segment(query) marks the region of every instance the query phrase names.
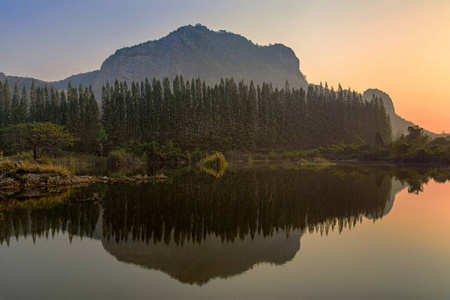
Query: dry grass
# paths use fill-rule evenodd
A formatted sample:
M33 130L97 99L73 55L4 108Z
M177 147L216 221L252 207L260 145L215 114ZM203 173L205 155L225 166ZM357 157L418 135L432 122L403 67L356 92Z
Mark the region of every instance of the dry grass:
M9 174L19 174L32 173L37 174L52 173L57 174L62 177L66 177L70 175L69 171L66 167L58 165L48 164L42 165L35 163L26 163L20 162L16 163L9 160L0 161L0 173Z

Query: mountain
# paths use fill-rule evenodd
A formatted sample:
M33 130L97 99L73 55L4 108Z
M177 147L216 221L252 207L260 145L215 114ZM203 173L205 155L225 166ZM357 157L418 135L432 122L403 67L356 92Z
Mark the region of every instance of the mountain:
M51 82L49 83L52 85L58 88L59 89L67 89L69 81L70 81L72 86L77 87L81 84L83 87L89 87L89 84L93 86L98 76L99 72L99 70L95 70L90 72L82 73L75 75L73 75L65 79L59 81Z
M19 91L21 91L24 86L29 90L31 87L32 82L34 79L36 87L37 86L43 87L47 84L49 84L48 82L33 78L29 77L12 76L8 76L1 72L0 73L0 80L3 84L8 78L9 86L12 92L15 85L17 84L18 86Z
M48 84L60 89L66 89L70 79L73 87L82 84L84 88L92 84L97 99L101 100L101 88L108 80L112 85L116 78L120 81L141 81L147 78L151 79L154 77L161 80L166 77L172 80L176 75L181 75L188 80L199 77L210 85L218 84L222 78L233 78L237 81L243 80L249 83L252 79L256 85L265 82L271 82L274 87L284 88L287 79L291 87L307 89L308 84L300 69L300 63L292 49L281 44L276 44L268 46L259 46L242 36L222 30L218 31L213 31L204 26L197 24L182 27L159 40L146 42L138 45L118 50L103 62L100 70L74 75L60 81L48 82L37 79L25 77L7 76L1 72L0 80L4 81L8 77L11 87L18 83L20 89L25 85L28 90L33 79L36 85L42 87Z
M34 79L36 86L52 85L59 89L66 89L70 79L72 86L78 87L81 83L85 88L92 84L96 98L100 101L102 87L108 80L112 85L116 79L120 81L140 81L146 78L152 79L154 77L161 80L165 77L172 79L177 75L181 75L188 80L199 77L204 80L210 85L220 82L221 78L233 78L237 81L243 80L248 82L252 79L256 85L265 82L271 82L274 87L284 88L287 79L291 87L302 87L307 90L308 84L300 69L300 63L292 49L281 44L266 46L259 46L242 36L222 30L218 31L211 30L204 26L198 24L194 26L190 25L179 28L163 38L118 50L103 62L100 70L74 75L60 81L48 82L27 77L10 76L0 73L0 81L4 82L8 78L11 91L17 82L20 91L24 85L29 90ZM362 96L370 102L374 94L382 99L391 120L394 138L400 134L407 134L407 128L416 125L396 114L392 100L387 93L377 89L367 89ZM424 129L425 133L434 138L440 136Z
M186 79L201 77L208 84L213 85L220 82L221 78L233 78L237 81L243 80L248 82L252 79L256 85L265 82L271 82L275 87L284 88L287 79L291 87L307 89L307 82L300 70L300 63L293 50L281 44L277 44L269 46L259 46L242 36L224 31L213 31L197 23L197 26L185 26L156 41L149 41L136 46L129 47L118 50L103 63L94 86L94 91L97 97L100 95L102 86L108 81L113 84L116 78L120 81L141 81L147 77L151 79L154 77L161 80L166 77L172 80L176 75L182 75Z
M72 86L77 87L81 84L83 87L89 87L89 84L93 86L99 73L99 70L73 75L65 79L51 82L45 81L30 77L10 76L5 75L4 73L0 72L0 81L4 82L8 79L11 92L17 83L19 90L20 90L25 86L28 91L31 87L33 79L36 87L52 86L58 89L67 89L69 80L71 82Z
M371 101L374 94L377 98L381 98L384 106L389 116L391 121L393 137L396 138L402 134L406 135L408 132L408 127L417 125L410 121L406 120L398 115L396 114L393 102L388 94L378 89L367 89L363 94L363 98L368 101ZM433 138L439 137L439 135L424 129L423 132Z

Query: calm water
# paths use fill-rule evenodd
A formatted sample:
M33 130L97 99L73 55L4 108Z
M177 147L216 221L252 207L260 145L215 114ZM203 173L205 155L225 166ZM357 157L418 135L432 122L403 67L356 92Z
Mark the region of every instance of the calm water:
M219 178L197 169L165 170L171 180L163 183L117 184L100 184L35 201L2 200L0 209L0 299L301 299L450 299L450 187L448 170L417 170L413 169L333 167L325 169L297 169L277 167L231 167ZM76 200L96 194L102 201L81 202Z

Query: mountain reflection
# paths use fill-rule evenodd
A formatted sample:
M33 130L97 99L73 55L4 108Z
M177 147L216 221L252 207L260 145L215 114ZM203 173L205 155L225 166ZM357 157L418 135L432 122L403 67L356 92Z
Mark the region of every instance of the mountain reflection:
M219 236L211 235L200 244L196 243L184 243L183 247L176 246L173 242L167 246L163 243L149 244L139 241L131 241L119 243L102 239L103 247L112 255L122 262L136 265L150 269L159 270L184 283L202 285L214 278L227 278L244 272L261 263L268 263L280 265L292 260L300 248L300 239L303 233L299 232L292 233L288 238L281 232L276 232L269 237L257 235L253 238L247 237L224 244Z
M342 230L353 227L365 218L375 220L383 217L392 207L395 195L408 183L410 192L419 192L430 176L440 183L448 179L448 174L433 170L429 172L396 170L331 168L323 170L278 168L274 169L262 167L238 170L228 170L222 177L217 178L197 170L189 169L172 175L172 180L164 183L116 184L96 184L57 199L49 197L36 202L28 201L0 201L0 243L9 245L11 237L30 236L34 239L67 232L70 239L76 236L100 239L105 250L120 261L151 269L161 270L184 283L203 284L216 277L224 278L244 272L260 262L283 264L293 259L300 248L300 239L303 233L315 231L326 235L331 230ZM101 202L78 202L73 199L97 193L102 197Z

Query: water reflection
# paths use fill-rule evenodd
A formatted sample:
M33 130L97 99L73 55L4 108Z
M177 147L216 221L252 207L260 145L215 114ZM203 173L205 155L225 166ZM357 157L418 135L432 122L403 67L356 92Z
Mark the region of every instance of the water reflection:
M220 179L195 169L185 168L180 171L170 173L171 180L164 183L116 184L97 184L55 197L49 197L35 201L1 201L0 243L8 245L13 237L48 238L60 233L67 233L70 240L75 236L86 237L100 240L105 250L120 261L151 269L161 270L182 282L201 285L216 277L224 278L242 273L260 263L283 264L293 259L300 248L300 239L303 233L315 231L325 235L334 230L341 231L355 226L365 218L375 221L388 214L394 203L395 194L407 186L409 192L419 193L430 177L439 182L444 182L449 179L448 170L425 170L409 169L336 167L323 170L312 169L278 168L255 168L229 169ZM90 202L74 201L95 193L99 194L102 201Z
M220 179L188 171L169 183L132 185L126 184L111 185L106 196L102 201L103 213L103 236L118 243L128 240L168 244L172 242L181 246L187 241L200 243L210 235L216 235L223 241L231 242L248 236L252 238L257 234L267 237L278 231L282 231L288 234L291 230L319 230L325 233L336 228L341 231L345 227L353 227L366 214L370 213L374 219L381 218L391 193L391 177L387 175L377 175L351 174L343 172L333 173L309 170L271 169L253 169L236 172L228 172Z

